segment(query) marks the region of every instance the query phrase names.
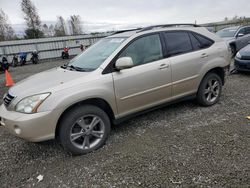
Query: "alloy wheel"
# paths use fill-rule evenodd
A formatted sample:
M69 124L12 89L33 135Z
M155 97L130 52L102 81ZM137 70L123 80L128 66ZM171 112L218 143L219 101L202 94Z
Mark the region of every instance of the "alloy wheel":
M208 81L205 88L204 93L206 99L209 103L213 103L218 97L220 92L220 84L218 80L216 79L212 79L208 80Z
M70 134L70 140L73 145L78 148L82 150L87 150L91 149L100 143L104 135L105 130L105 126L103 120L99 117L96 115L90 114L84 116L77 119L72 126Z

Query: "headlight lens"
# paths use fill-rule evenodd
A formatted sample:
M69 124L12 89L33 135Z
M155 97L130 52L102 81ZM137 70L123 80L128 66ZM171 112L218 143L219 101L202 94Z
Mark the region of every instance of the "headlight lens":
M42 103L50 94L51 93L43 93L45 94L40 94L27 97L21 100L16 106L15 110L18 112L31 114L32 113L36 113L38 108Z
M236 55L237 58L241 59L241 57L242 57L240 53L238 52Z

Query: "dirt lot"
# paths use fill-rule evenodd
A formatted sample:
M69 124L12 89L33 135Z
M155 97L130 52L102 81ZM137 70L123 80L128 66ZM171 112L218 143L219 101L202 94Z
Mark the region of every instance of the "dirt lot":
M216 187L250 187L250 172L250 120L245 119L250 113L250 74L235 74L230 76L224 88L220 102L216 105L208 108L200 107L193 101L188 101L166 107L132 119L120 125L113 127L110 138L104 147L93 153L83 156L73 157L66 153L55 140L42 143L28 143L11 135L0 126L0 187L123 187L183 187L190 186L205 187L209 186ZM63 64L62 60L34 65L29 65L22 67L12 68L10 72L14 80L18 81L35 73ZM0 97L8 90L4 85L4 75L0 73ZM39 174L44 176L41 182L36 179Z

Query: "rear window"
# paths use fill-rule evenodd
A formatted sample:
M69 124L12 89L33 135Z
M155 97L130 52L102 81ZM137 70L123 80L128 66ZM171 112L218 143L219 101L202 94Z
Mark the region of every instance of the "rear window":
M201 45L200 48L202 49L203 48L207 48L211 46L214 42L213 40L212 42L212 40L205 37L201 35L197 34L195 34L193 33L192 35L196 36L194 37L198 39Z
M194 36L194 35L190 33L190 37L192 44L194 50L198 50L201 49L201 44L199 40L195 37Z
M189 36L187 32L168 32L164 33L164 34L167 46L167 52L169 57L172 56L173 56L186 53L191 51L193 50L191 42Z

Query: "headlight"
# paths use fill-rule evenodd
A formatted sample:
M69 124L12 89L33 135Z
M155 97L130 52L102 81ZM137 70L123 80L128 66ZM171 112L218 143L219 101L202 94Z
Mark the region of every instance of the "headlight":
M240 53L238 52L236 55L237 58L241 59L242 57Z
M36 113L38 108L42 103L50 94L51 93L43 93L45 94L40 94L27 97L23 99L16 105L15 110L18 112L31 114L32 113Z

